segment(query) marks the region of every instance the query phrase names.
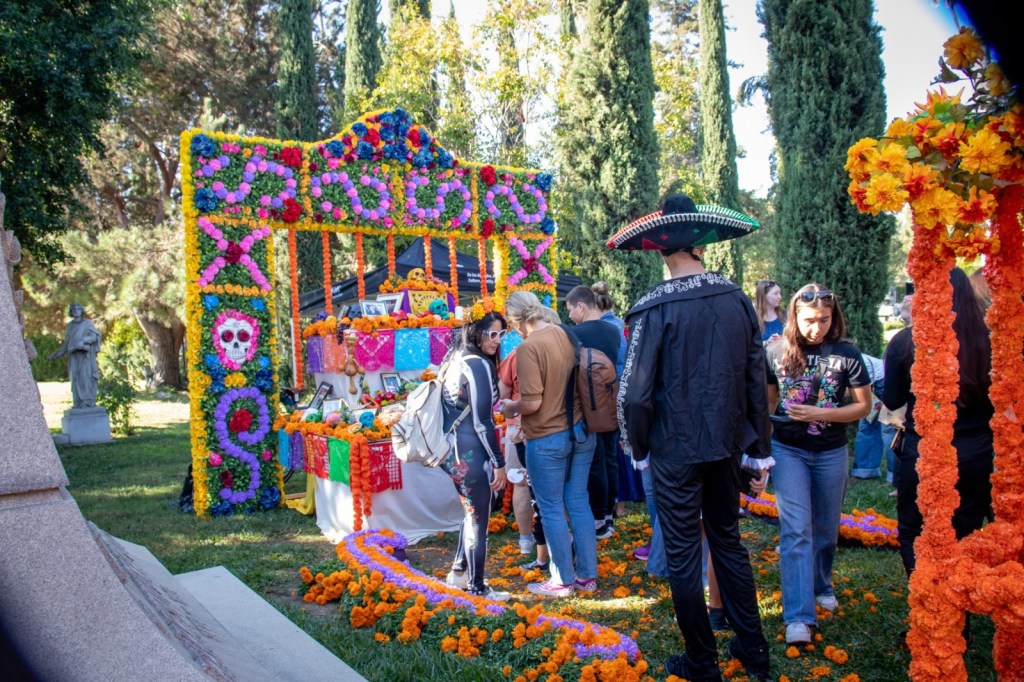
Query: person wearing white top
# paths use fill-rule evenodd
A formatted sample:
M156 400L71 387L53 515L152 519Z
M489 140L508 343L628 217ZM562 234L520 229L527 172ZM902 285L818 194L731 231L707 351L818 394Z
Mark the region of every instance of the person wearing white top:
M854 448L854 459L851 476L854 481L881 477L881 460L884 451L887 465L886 481L891 483L895 457L891 444L896 431L894 427L879 420L879 416L882 406L880 400L884 385L884 362L879 358L862 354L871 381L872 393L872 408L868 416L860 420Z

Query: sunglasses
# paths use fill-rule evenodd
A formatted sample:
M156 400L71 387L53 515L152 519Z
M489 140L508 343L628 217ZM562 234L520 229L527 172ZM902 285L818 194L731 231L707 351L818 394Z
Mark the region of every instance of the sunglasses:
M778 286L778 283L773 280L762 280L762 284L764 284L764 290L766 291Z
M835 296L832 291L824 290L820 290L818 291L806 291L798 293L798 298L805 303L813 303L816 299L821 302L830 304L834 302Z
M482 333L483 338L486 338L492 341L499 341L506 335L507 331L505 330L489 330Z

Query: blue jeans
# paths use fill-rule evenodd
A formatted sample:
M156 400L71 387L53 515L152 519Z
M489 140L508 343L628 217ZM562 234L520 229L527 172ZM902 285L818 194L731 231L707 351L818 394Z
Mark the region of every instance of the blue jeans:
M658 520L657 509L654 501L653 482L653 475L650 467L648 469L641 470L642 483L651 522L653 532L649 548L649 554L647 562L647 571L651 576L660 577L667 577L668 569L663 536Z
M872 423L862 419L859 422L855 443L854 460L851 475L860 478L881 478L881 472L880 468L883 452L885 453L887 468L887 481L891 482L894 463L894 454L890 446L894 433L894 428L875 419Z
M587 486L590 468L596 445L595 434L587 434L585 440L573 447L567 430L526 442L527 467L536 501L544 522L544 530L551 559L551 578L554 583L562 585L573 585L577 575L582 579L597 578L597 554L594 522L590 507ZM566 518L566 513L573 528L577 567L573 567L573 547ZM580 421L574 428L578 439L582 438L584 429Z
M815 596L834 596L831 578L847 476L847 448L843 446L832 450L820 451L804 450L772 440L772 455L777 462L772 472L780 523L780 557L784 624L801 623L816 625Z

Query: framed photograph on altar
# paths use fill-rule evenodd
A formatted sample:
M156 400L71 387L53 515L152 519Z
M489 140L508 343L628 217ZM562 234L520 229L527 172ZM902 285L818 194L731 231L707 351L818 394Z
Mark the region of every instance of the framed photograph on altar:
M376 300L379 302L383 302L387 307L387 311L389 314L393 312L398 312L401 308L402 301L405 295L401 293L396 293L394 294L382 294L378 295Z
M318 386L313 398L307 408L308 411L318 411L322 406L326 398L328 398L333 390L332 385L328 382L321 382Z
M403 383L399 373L382 373L381 378L383 386L383 390L386 392L400 393Z
M359 304L361 312L364 317L379 316L386 316L390 314L390 310L388 308L388 304L382 301L370 300L360 300Z
M322 407L322 413L325 417L329 414L341 412L343 401L342 399L325 400Z

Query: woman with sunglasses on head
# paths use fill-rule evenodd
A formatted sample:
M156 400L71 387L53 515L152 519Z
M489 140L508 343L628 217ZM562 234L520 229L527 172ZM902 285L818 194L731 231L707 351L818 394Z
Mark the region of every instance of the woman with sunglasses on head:
M461 342L451 352L441 373L444 420L443 428L447 431L454 427L455 448L441 466L452 479L462 502L465 512L452 570L448 573L447 584L465 590L472 595L498 600L507 600L510 594L495 592L484 580L489 516L496 493L504 489L506 480L504 456L495 433L493 408L498 399L497 362L501 339L506 334L507 322L498 312L490 312L464 329Z
M765 344L778 338L783 334L785 314L781 306L782 294L780 285L772 279L765 279L758 282L755 289L755 309L762 334L762 340Z
M769 408L773 410L772 455L776 462L772 471L780 523L780 557L786 642L793 645L812 641L811 627L816 626L816 604L829 611L838 608L831 577L848 469L847 424L865 417L871 409L871 385L860 351L845 338L846 325L836 294L819 284L807 284L792 297L781 341L767 346Z

